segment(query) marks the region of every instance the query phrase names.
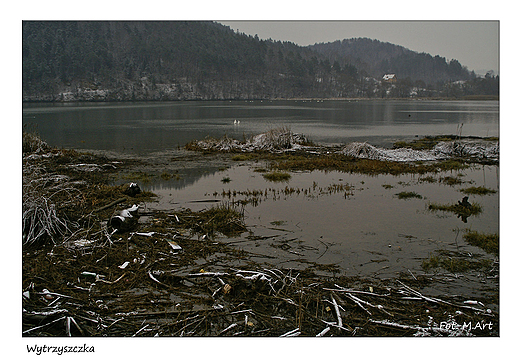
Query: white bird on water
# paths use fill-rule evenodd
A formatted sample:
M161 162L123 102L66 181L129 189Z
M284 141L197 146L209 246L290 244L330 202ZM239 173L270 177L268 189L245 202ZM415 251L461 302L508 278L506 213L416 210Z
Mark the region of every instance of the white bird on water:
M240 123L239 119L238 122L235 118L234 123L234 125L239 125Z

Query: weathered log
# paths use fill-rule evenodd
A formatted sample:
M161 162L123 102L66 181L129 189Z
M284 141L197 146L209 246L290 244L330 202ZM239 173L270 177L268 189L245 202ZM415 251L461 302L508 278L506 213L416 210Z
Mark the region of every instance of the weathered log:
M93 211L94 213L102 211L116 205L125 201L127 199L124 197L122 198L120 198L112 202Z

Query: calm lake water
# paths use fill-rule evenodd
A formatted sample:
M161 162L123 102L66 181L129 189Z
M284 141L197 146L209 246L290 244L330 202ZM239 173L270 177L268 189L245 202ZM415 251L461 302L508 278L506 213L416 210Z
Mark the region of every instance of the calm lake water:
M420 175L372 176L334 172L294 172L287 183L269 183L255 169L266 163L240 163L197 157L191 162L185 161L186 150L178 149L191 140L227 135L240 139L244 136L257 134L279 126L289 126L293 132L303 133L316 142L326 144L343 144L355 141L367 141L373 145L390 147L396 140L411 140L416 136L454 134L462 123L462 136L499 136L499 102L432 101L312 101L119 103L81 104L26 104L23 108L23 124L37 131L49 145L137 155L150 160L146 172L158 175L140 186L159 195L157 202L147 204L147 209L172 210L187 208L198 210L222 202L247 199L243 192L262 191L257 203L244 206L246 223L257 238L250 238L248 232L239 237L225 240L254 254L258 261L280 266L304 269L314 264L335 265L341 274L380 277L391 277L401 272L423 273L421 262L442 250L493 258L478 248L465 243L462 237L465 228L487 233L499 233L499 166L476 165L464 170L435 174L427 181ZM469 217L466 223L450 213L428 211L428 203L453 203L465 196L459 191L470 186L484 186L498 192L483 196L470 196L470 201L482 205L483 213ZM454 293L476 296L495 284L475 274L447 279L443 286L431 289L431 294ZM417 193L423 198L399 199L396 194L403 191ZM450 186L441 181L446 176L459 178L461 183ZM179 176L165 181L159 175L165 172ZM350 185L351 191L330 191L343 185ZM222 192L236 191L236 196L222 196ZM229 184L221 181L225 178L230 178Z
M326 144L341 144L356 141L367 141L373 145L390 146L396 141L425 135L456 134L458 125L463 124L462 135L487 136L499 136L499 104L495 101L331 101L246 101L114 103L23 104L23 124L38 131L50 145L83 149L107 150L143 154L179 147L194 139L202 139L208 136L219 137L226 135L240 139L244 136L254 135L281 126L289 126L293 132L306 134L313 141Z

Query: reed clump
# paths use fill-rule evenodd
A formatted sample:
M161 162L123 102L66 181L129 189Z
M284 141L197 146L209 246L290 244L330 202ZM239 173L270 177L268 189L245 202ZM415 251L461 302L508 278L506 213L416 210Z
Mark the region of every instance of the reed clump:
M103 156L98 156L73 150L51 148L35 134L23 133L22 182L22 240L23 246L33 246L54 245L63 243L77 237L87 238L89 233L101 231L101 222L100 215L107 216L107 212L97 212L99 208L118 199L127 199L124 186L118 185L107 185L116 166ZM128 201L136 202L147 199L154 195L149 192L142 192ZM123 167L119 161L118 166Z
M218 205L197 213L192 213L192 222L190 223L190 227L194 232L212 237L219 233L228 236L237 235L247 230L244 218L244 212L239 210L237 206L231 203L222 203Z
M463 193L469 195L487 195L496 193L498 191L491 189L487 188L483 186L474 187L473 185L473 187L469 187L465 189L459 190Z
M37 134L28 132L23 132L22 137L22 150L23 154L36 154L49 151L50 149L47 143L40 138Z
M416 164L412 163L356 158L347 155L335 154L328 154L326 155L302 155L284 156L284 158L274 160L273 167L279 170L303 170L312 171L316 170L331 171L339 171L351 173L358 173L372 175L387 174L396 175L410 173L422 174L441 171L441 170L460 168L461 163L453 164L448 164L444 162Z
M461 214L469 216L472 215L477 215L482 212L482 208L480 204L476 203L471 204L471 206L463 206L458 203L446 204L430 203L427 208L432 211L440 211L451 212L457 214Z
M452 273L462 273L474 270L489 270L493 264L493 261L489 259L477 259L469 258L461 254L449 253L451 254L430 254L429 258L424 260L421 265L425 271L441 268Z
M281 182L288 181L291 177L290 173L277 171L273 171L266 173L262 174L262 175L266 180L274 182Z
M75 205L79 201L78 184L72 183L69 176L51 173L39 161L43 154L50 158L50 147L35 134L23 133L22 199L22 242L23 246L49 241L56 243L58 238L70 231L71 224L65 215L63 209L71 205Z
M487 252L497 255L499 254L499 237L497 233L491 234L486 234L475 231L468 230L464 235L464 239L470 244L481 248Z
M398 199L408 199L415 198L422 199L423 197L419 194L415 192L401 192L397 194Z

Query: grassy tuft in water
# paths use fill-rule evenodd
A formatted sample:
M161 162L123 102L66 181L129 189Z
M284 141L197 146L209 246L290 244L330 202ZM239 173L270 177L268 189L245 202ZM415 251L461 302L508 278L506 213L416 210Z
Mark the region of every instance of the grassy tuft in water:
M487 252L497 255L499 254L499 238L498 234L483 234L476 231L472 231L468 230L466 234L464 234L464 239L470 244L481 248Z
M148 184L149 183L153 180L155 176L152 174L141 171L133 171L135 172L125 174L120 178L134 182L139 182L144 184Z
M493 261L488 259L475 259L467 258L459 254L453 253L448 254L431 254L428 259L424 259L421 265L424 271L429 271L428 270L441 268L452 273L461 273L473 270L486 270L491 268L493 264Z
M453 176L447 176L440 179L438 180L444 184L451 186L458 185L462 184L463 182L460 178L460 176L457 177Z
M259 154L253 153L247 153L245 154L239 154L232 156L231 160L232 159L234 161L247 161L257 159L259 156Z
M418 180L418 182L423 183L423 182L430 183L436 183L438 180L432 176L423 176L425 177L420 177Z
M268 173L264 173L263 176L266 180L276 182L280 182L287 181L291 178L290 174L286 172L273 171Z
M408 148L416 150L432 150L435 146L441 142L446 142L464 139L476 138L488 141L498 141L498 137L485 137L465 136L461 136L461 134L456 135L444 135L430 136L426 136L422 138L413 140L409 142L405 141L398 141L393 144L393 148Z
M353 173L358 173L371 175L388 174L397 175L411 173L419 174L434 173L441 171L446 171L459 170L468 166L458 161L448 160L438 162L418 163L398 162L356 158L339 154L317 155L300 155L302 154L289 155L285 154L279 157L272 156L273 166L280 170L306 170L310 171L319 170L331 171L332 170Z
M415 198L422 199L423 197L415 192L401 192L397 194L396 194L399 199L406 199Z
M467 216L480 214L482 211L482 207L477 203L473 203L470 207L466 207L461 205L457 203L455 204L443 204L431 203L428 207L429 210L434 211L442 211L451 212L457 214L462 214Z
M231 203L223 203L203 211L199 213L199 218L197 222L193 227L195 231L203 234L207 234L211 236L218 232L227 236L238 234L247 230L244 221L244 213L240 211Z
M486 195L495 193L498 191L491 189L487 188L483 186L478 186L480 187L469 187L465 189L459 190L463 193L469 195Z

